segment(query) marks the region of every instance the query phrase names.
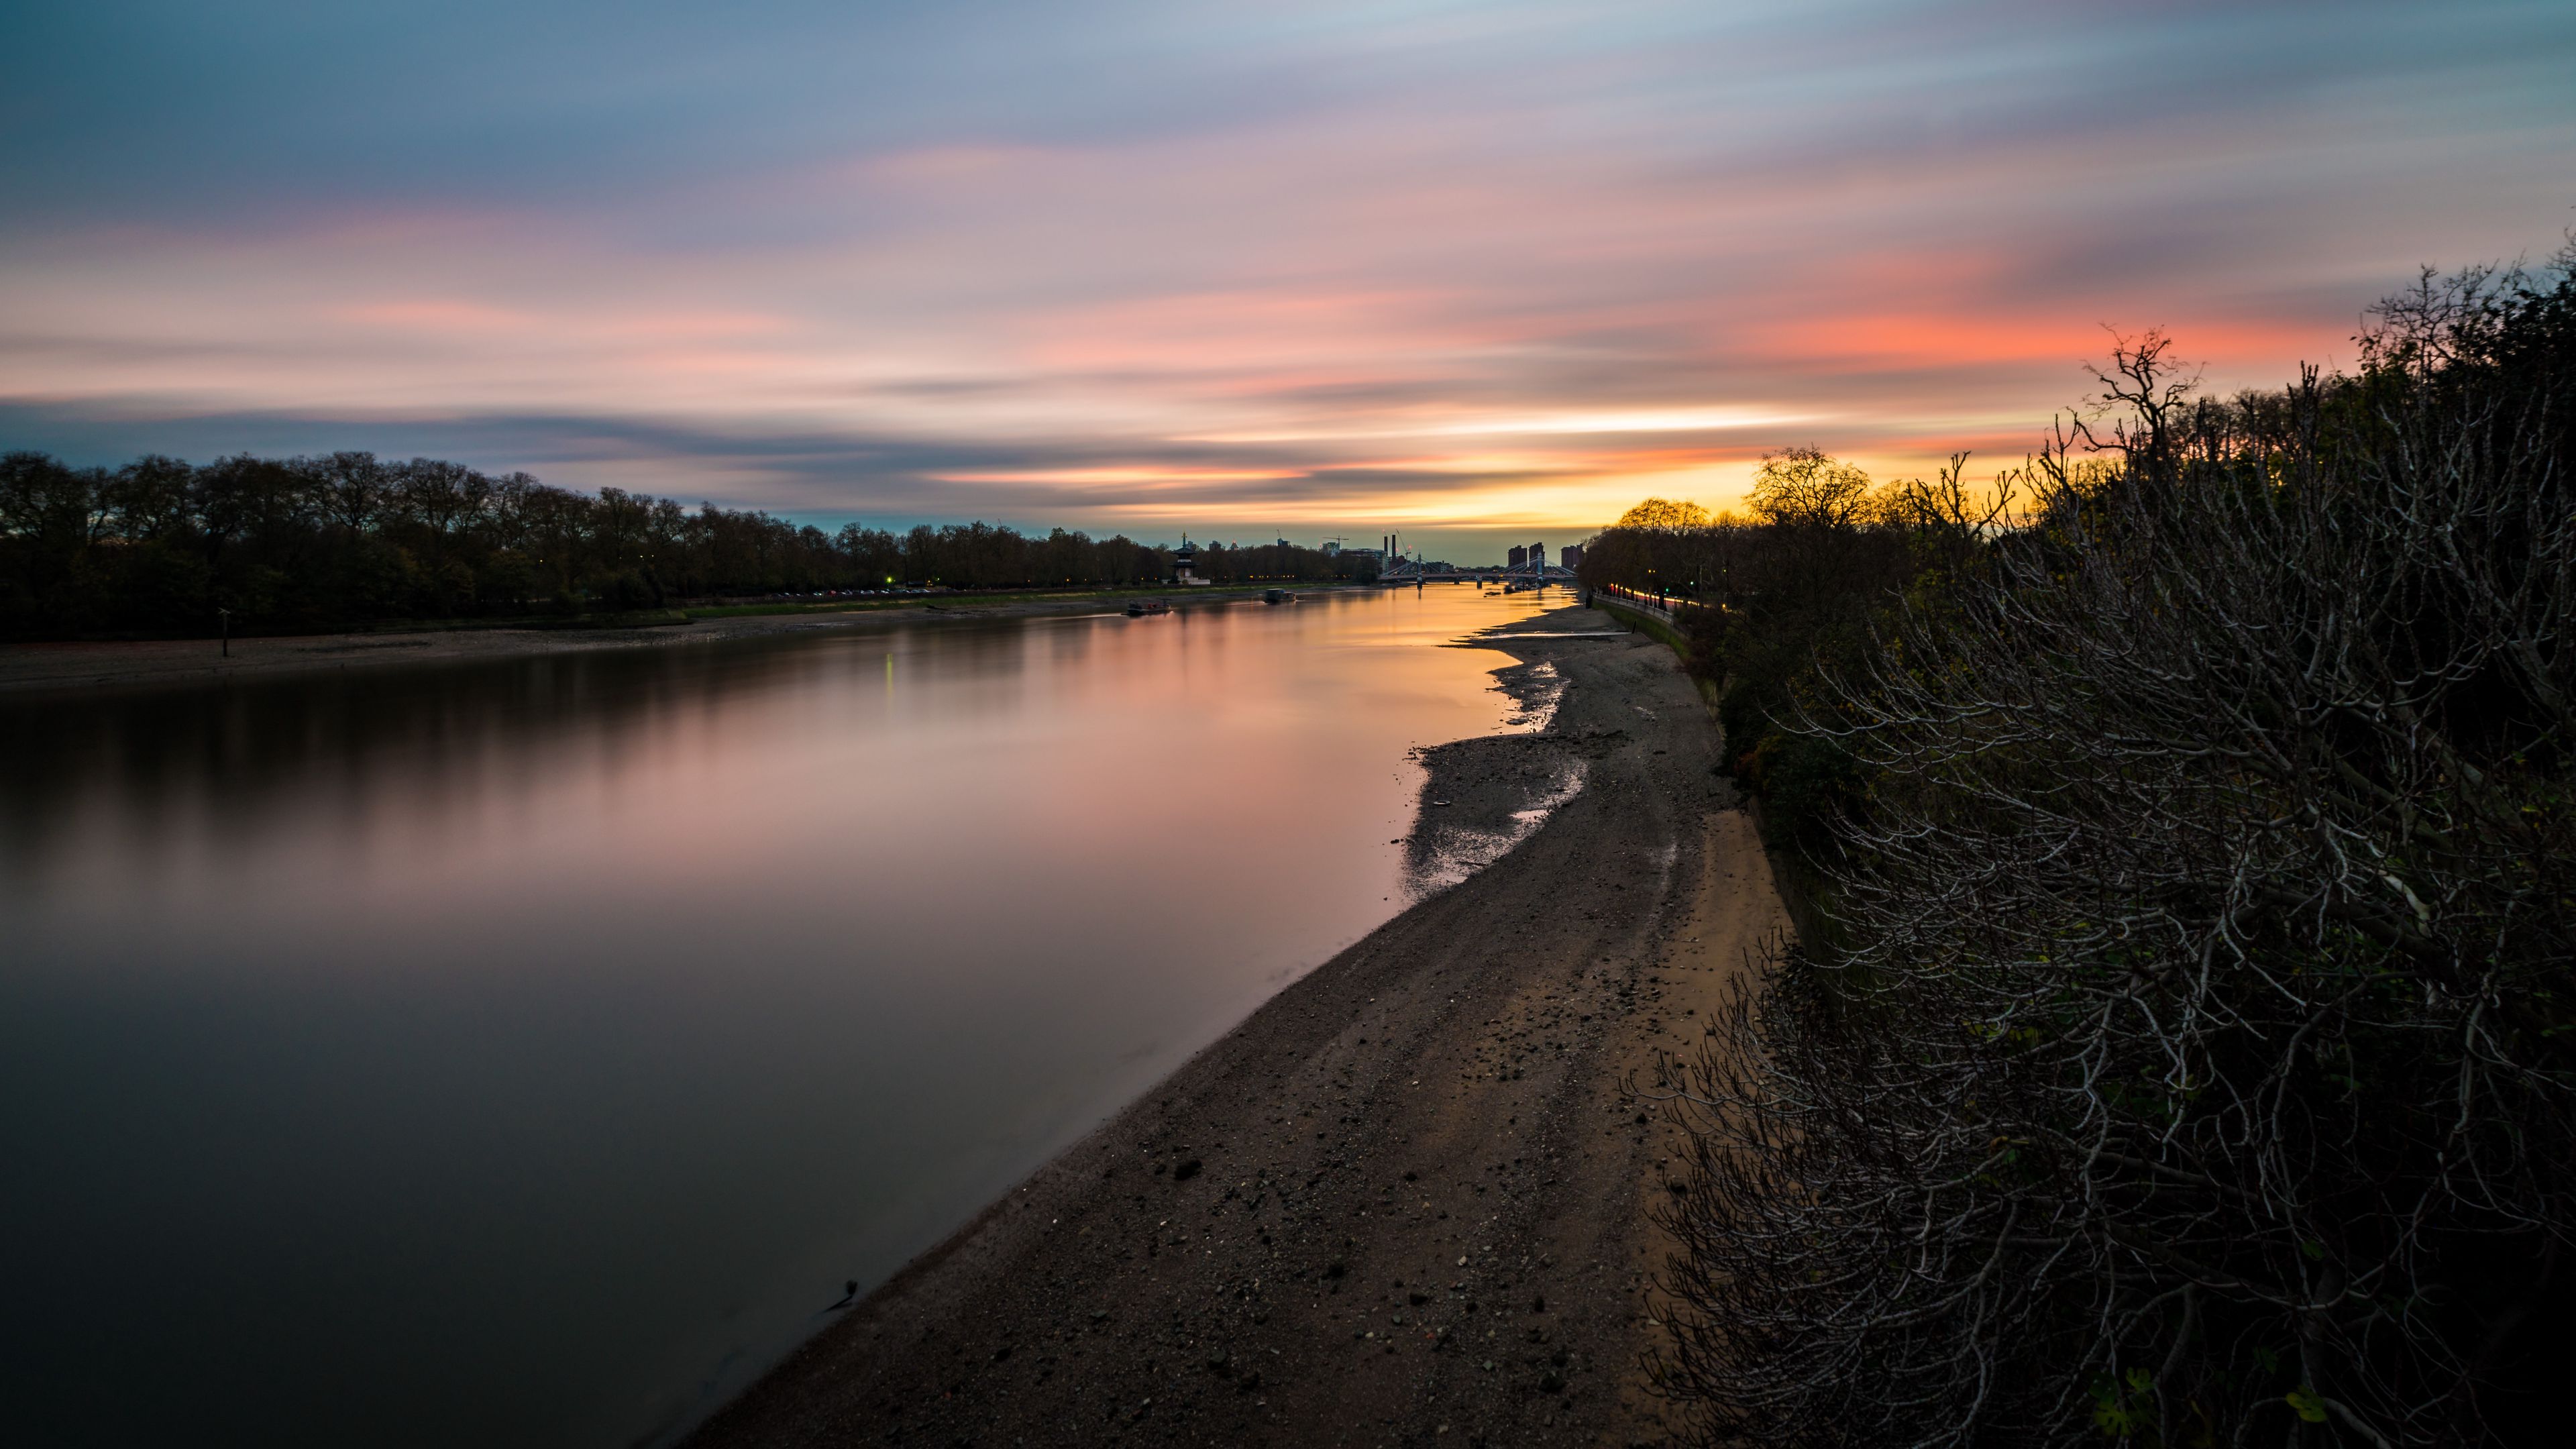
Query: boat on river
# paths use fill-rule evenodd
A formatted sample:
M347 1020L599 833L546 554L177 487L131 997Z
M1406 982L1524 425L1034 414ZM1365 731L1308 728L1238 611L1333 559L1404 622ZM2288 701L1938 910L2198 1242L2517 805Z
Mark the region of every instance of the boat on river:
M1131 601L1126 607L1125 613L1130 616L1156 615L1170 613L1170 606L1165 601L1158 599Z
M1295 602L1297 597L1294 593L1283 589L1274 588L1264 591L1263 600L1267 605L1279 605Z

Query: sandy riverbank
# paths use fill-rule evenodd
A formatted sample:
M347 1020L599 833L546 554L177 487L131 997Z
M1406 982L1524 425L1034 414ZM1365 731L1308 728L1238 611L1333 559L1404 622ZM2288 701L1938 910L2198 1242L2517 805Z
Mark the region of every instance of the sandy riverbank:
M1427 880L1498 849L1533 803L1573 792L1534 833L1453 888L1438 891L1280 994L1224 1038L877 1291L697 1432L692 1445L937 1444L1633 1444L1661 1437L1637 1364L1655 1340L1647 1280L1663 1250L1644 1209L1662 1191L1671 1139L1627 1085L1650 1080L1657 1053L1690 1043L1743 954L1785 923L1762 854L1720 771L1716 731L1668 651L1644 638L1512 638L1510 634L1614 628L1597 612L1566 608L1485 637L1525 661L1505 682L1523 696L1564 689L1545 733L1461 742L1427 751L1426 802L1409 856Z
M709 618L645 628L471 629L244 638L232 640L228 658L215 640L90 641L0 644L0 691L38 691L202 680L234 676L451 660L497 659L602 649L685 646L759 636L827 630L853 631L1013 616L1118 613L1130 597L1160 597L1181 609L1257 602L1260 590L1228 587L1138 595L1010 598L949 602L933 597L892 606ZM1310 586L1301 595L1334 591Z

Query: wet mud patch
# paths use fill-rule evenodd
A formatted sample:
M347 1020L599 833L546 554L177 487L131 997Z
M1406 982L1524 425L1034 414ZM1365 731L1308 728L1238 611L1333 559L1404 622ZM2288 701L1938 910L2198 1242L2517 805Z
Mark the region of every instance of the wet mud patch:
M1504 722L1508 727L1544 732L1553 721L1568 681L1552 662L1534 659L1497 669L1495 689L1512 698L1514 709Z
M1489 736L1418 749L1412 755L1427 771L1415 828L1405 844L1405 885L1416 900L1455 886L1502 856L1544 823L1550 813L1582 791L1592 763L1627 735L1615 730L1572 735L1548 733Z

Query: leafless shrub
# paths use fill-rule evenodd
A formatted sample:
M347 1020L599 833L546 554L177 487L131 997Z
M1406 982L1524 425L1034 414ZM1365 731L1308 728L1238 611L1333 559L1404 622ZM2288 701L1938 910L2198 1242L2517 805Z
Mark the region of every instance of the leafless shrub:
M1800 730L1849 751L1871 782L1827 861L1841 950L1829 962L1778 953L1689 1069L1673 1106L1698 1128L1694 1180L1665 1212L1685 1250L1666 1283L1681 1307L1660 1376L1706 1443L2478 1443L2519 1325L2546 1302L2576 1223L2569 746L2576 729L2576 490L2570 490L2571 294L2563 268L2552 282L2484 272L2432 283L2385 309L2360 374L2223 404L2177 387L2164 338L2122 342L2103 378L2107 412L2078 420L2020 475L2034 509L1937 603L1901 608L1864 667L1816 678Z

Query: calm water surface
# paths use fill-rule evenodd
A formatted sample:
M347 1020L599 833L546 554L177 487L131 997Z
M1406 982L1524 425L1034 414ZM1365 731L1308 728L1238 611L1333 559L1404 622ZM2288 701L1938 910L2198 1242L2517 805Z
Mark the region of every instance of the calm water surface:
M1419 782L1407 748L1503 728L1496 653L1438 646L1538 605L1452 589L1194 608L1168 617L991 621L60 699L0 701L0 1435L20 1444L634 1444L691 1420L821 1323L844 1278L875 1282L1290 981L1406 903L1400 849Z

